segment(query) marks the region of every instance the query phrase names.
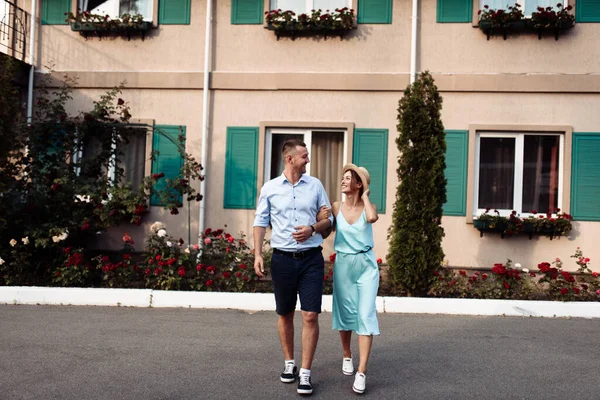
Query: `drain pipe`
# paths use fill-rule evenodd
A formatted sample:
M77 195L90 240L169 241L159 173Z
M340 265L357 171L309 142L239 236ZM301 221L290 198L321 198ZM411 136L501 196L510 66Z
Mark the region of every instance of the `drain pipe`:
M203 175L207 177L207 152L208 130L208 108L210 87L209 88L211 43L212 17L212 4L213 0L207 0L206 17L205 47L204 58L203 103L202 126L202 148L201 163L204 168ZM204 198L200 202L199 213L198 242L201 247L203 245L202 236L205 229L205 214L206 192L206 178L200 182L200 192Z
M417 41L418 29L417 31L418 23L418 0L412 0L412 21L411 44L411 49L410 72L410 84L413 84L416 78L416 70L417 48Z
M30 38L29 61L30 66L28 87L27 104L27 122L29 125L32 121L33 109L33 96L34 74L35 70L34 63L34 53L36 18L37 4L37 0L31 0L31 18L30 23L31 27L30 32Z

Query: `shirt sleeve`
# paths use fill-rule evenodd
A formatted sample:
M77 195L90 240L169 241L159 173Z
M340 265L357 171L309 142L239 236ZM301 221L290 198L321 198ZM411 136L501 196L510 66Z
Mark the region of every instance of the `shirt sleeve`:
M329 200L326 192L321 182L319 180L318 183L319 188L318 193L318 208L319 210L322 206L326 206L331 209L331 204ZM330 223L333 227L334 220L333 213L329 216Z
M269 226L270 222L270 203L264 185L261 190L256 211L255 218L253 226L265 227L265 228Z

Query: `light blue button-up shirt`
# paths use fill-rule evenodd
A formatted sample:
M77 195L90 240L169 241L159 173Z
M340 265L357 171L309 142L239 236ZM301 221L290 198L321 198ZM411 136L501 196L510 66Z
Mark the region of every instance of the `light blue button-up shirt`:
M261 190L255 217L254 226L267 227L272 224L271 247L284 251L297 252L322 245L323 239L319 232L300 244L292 236L296 226L311 225L315 224L319 209L323 206L332 207L321 182L316 178L306 175L302 175L299 181L293 186L283 174L265 183ZM333 223L332 215L329 222Z

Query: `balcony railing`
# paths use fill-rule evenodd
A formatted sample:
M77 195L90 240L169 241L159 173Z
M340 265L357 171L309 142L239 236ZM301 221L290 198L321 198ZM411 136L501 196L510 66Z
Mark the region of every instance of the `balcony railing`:
M25 61L28 47L28 37L30 29L30 17L28 13L11 2L6 0L0 0L0 52L8 55L20 60Z

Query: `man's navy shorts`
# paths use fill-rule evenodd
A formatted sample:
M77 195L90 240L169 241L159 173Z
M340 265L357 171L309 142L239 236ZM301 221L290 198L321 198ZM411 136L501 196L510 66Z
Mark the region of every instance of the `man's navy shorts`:
M271 264L271 273L274 286L274 291L276 303L276 311L278 315L285 315L295 310L298 293L300 299L301 309L303 311L320 313L321 311L324 276L324 261L320 245L319 247L296 253L282 252L274 248Z

